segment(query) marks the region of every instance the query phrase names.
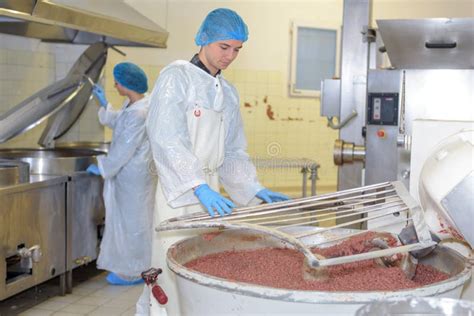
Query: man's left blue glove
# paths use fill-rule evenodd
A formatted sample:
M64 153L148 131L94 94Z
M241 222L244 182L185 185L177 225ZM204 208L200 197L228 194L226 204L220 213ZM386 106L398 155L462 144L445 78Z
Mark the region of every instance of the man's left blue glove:
M279 202L281 201L290 200L291 198L283 194L266 189L261 189L256 195L256 197L266 202L267 203Z
M194 193L199 200L205 207L211 217L214 217L216 210L221 217L227 214L231 214L232 210L235 206L233 202L227 199L222 196L217 192L213 190L206 184L202 184L197 187L194 191Z
M99 169L97 165L93 164L89 165L87 169L86 168L87 173L94 175L96 175L100 176L101 174Z

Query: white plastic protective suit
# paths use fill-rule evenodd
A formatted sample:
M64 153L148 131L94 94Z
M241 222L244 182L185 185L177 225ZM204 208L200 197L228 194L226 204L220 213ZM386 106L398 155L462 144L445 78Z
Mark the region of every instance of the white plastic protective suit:
M234 87L220 75L214 77L187 61L176 61L163 69L155 86L150 100L150 111L147 121L147 128L150 139L154 159L160 178L157 188L154 218L154 226L169 218L204 210L195 196L192 188L204 183L219 192L219 181L233 200L240 205L247 205L263 187L257 180L256 171L246 152L246 143L240 111L238 95ZM193 299L178 297L175 281L175 275L167 268L166 253L169 246L182 239L193 235L192 232L175 231L159 232L154 235L152 253L152 267L163 268L163 274L159 275L158 282L170 298L164 309L159 305L146 287L137 305L137 315L183 315L180 310L179 300ZM150 303L151 310L147 311Z
M141 272L149 268L151 257L152 221L153 217L154 197L156 186L156 171L152 168L153 164L149 140L146 134L145 123L149 107L149 95L127 107L129 101L127 100L120 111L115 111L109 103L106 110L102 106L99 111L99 122L113 129L112 143L107 155L98 157L98 166L101 174L105 180L103 194L106 211L104 236L101 243L99 256L97 262L98 267L115 273L125 278L134 279L140 277Z

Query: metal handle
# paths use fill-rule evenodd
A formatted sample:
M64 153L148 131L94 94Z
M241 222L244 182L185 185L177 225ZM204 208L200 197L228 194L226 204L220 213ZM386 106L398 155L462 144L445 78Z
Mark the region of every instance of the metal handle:
M116 47L117 46L111 45L113 46L107 46L118 53L123 56L126 56L127 54L121 50Z
M38 262L39 262L42 256L42 253L39 245L35 245L29 248L23 247L25 248L18 249L18 255L22 258L31 258L33 262L37 263Z
M153 267L141 273L141 276L143 280L144 280L146 285L151 287L152 294L155 299L162 305L166 304L168 302L168 298L166 294L162 288L157 284L158 275L162 273L162 269L158 268L153 268Z
M88 256L83 256L85 257L82 257L75 259L74 263L78 265L86 265L93 260L92 259L92 258Z
M152 293L156 300L162 305L166 304L168 302L168 298L166 294L162 288L158 285L154 285L152 288Z
M429 49L452 49L457 47L457 43L456 42L446 43L435 43L425 42L425 47Z
M344 127L346 125L354 118L358 115L357 111L353 110L352 110L351 114L347 117L346 118L341 120L339 124L334 123L333 121L334 117L328 117L327 119L328 123L327 124L330 128L335 129L340 129Z

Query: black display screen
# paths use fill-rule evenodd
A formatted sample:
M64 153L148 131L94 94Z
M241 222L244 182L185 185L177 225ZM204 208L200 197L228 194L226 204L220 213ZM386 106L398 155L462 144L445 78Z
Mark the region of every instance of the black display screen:
M398 107L399 93L369 93L368 102L368 108L367 123L371 125L398 125Z

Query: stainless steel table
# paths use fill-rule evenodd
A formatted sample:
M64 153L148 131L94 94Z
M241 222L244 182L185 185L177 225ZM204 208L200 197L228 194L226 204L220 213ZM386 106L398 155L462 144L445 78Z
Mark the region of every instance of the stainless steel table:
M316 181L318 178L317 172L320 165L316 161L309 159L303 158L299 159L295 158L290 158L278 159L274 158L270 159L253 158L251 159L255 165L257 169L295 169L299 170L302 174L302 197L307 197L307 183L308 177L311 181L311 196L316 195Z

